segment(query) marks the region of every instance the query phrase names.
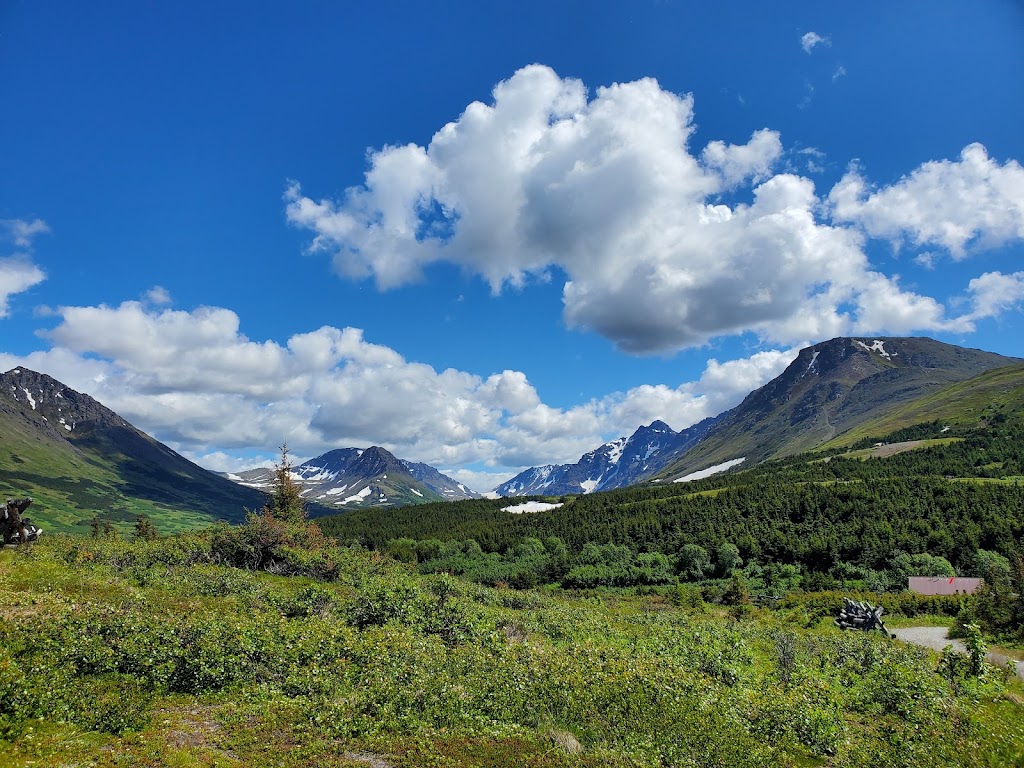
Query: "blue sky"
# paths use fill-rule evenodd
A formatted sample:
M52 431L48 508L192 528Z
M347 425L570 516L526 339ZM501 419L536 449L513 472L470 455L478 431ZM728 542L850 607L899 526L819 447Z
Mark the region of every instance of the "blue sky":
M0 17L0 369L32 366L92 395L175 449L213 469L240 469L271 458L283 440L302 458L336 447L378 444L486 490L528 465L564 462L658 417L677 429L733 406L750 390L780 373L798 347L838 335L922 335L1020 357L1024 290L1024 6L1015 2L733 3L651 2L607 3L64 3L6 0Z

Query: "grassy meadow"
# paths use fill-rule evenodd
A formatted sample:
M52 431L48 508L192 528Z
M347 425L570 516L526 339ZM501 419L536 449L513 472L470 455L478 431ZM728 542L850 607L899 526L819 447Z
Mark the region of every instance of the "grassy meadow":
M26 549L0 551L0 766L336 766L344 768L430 766L1002 766L1024 764L1024 688L995 668L972 669L966 657L939 656L874 634L840 633L803 601L771 612L745 604L705 605L699 590L684 584L643 595L488 588L443 575L423 576L382 554L338 546L309 524L287 525L268 518L150 541L53 535Z

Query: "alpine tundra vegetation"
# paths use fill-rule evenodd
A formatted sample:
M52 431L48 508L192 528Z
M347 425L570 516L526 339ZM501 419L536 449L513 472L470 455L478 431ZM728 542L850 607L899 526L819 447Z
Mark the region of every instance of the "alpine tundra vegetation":
M479 586L446 575L422 576L385 556L318 538L309 523L288 524L262 517L239 526L145 540L54 536L25 549L0 552L0 763L11 768L35 765L156 766L652 766L864 766L1004 766L1024 761L1020 684L989 664L939 662L934 654L875 635L843 632L808 623L808 604L770 612L738 602L732 609L704 604L699 593L685 588L644 596L531 592Z

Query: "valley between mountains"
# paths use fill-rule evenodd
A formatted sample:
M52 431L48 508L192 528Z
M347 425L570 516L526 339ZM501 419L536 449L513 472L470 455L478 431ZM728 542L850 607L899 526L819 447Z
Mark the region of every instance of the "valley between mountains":
M805 348L782 374L723 414L677 432L660 420L589 452L573 464L532 468L485 496L427 466L402 460L380 446L338 448L306 462L221 476L195 466L90 397L24 367L0 375L0 494L34 496L33 518L46 532L38 542L0 552L0 765L192 766L485 767L835 766L888 765L979 768L1024 764L1023 683L984 659L988 642L1017 654L1024 638L1024 361L918 338L842 338ZM962 635L966 652L931 653L874 632L839 632L832 618L850 595L882 608L891 627L934 625ZM977 575L986 585L974 595L921 595L906 590L911 574L946 584Z
M577 495L709 476L719 471L747 469L766 461L819 449L847 445L868 434L879 437L920 420L946 419L946 427L984 423L984 397L971 382L989 370L1003 369L1002 387L1012 387L1021 361L978 350L965 349L926 338L835 339L804 349L782 375L750 394L736 408L678 431L659 420L584 454L575 464L532 467L483 495L427 465L400 459L380 446L338 448L293 468L314 517L337 511L495 497ZM126 527L143 513L167 530L184 529L215 520L242 521L246 510L258 509L274 470L254 469L231 475L217 475L201 468L157 442L96 401L43 374L19 368L0 375L0 494L32 494L39 498L37 517L56 530L82 530L95 515ZM950 387L963 383L971 402Z

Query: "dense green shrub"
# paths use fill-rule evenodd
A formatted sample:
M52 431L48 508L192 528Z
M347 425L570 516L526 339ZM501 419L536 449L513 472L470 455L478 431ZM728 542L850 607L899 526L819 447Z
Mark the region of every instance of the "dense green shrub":
M580 752L556 754L561 763L584 766L861 764L868 754L881 765L919 764L932 750L939 765L972 765L973 754L994 756L963 726L999 689L950 685L925 655L874 635L804 629L781 613L754 610L743 622L721 617L722 609L704 605L698 586L675 584L648 598L603 592L582 597L481 587L449 575L419 576L410 567L372 553L327 547L321 555L337 566L331 579L283 576L218 564L160 566L145 541L68 560L66 543L56 541L15 562L1 552L0 590L30 584L23 603L0 626L0 764L38 721L70 724L85 734L143 732L150 743L164 732L153 712L223 703L239 714L218 724L243 762L307 765L353 762L340 753L357 754L368 745L447 745L466 739L534 739L540 755L553 748L550 734L571 734ZM258 729L262 721L282 730L281 744L329 744L333 752L310 752L284 760L267 744L243 748L275 733ZM659 560L598 549L604 565L660 567ZM809 596L791 611L823 605L830 596ZM59 764L85 764L100 751L86 751ZM530 541L515 557L540 556L537 544ZM220 762L223 751L188 758ZM522 765L557 765L523 756ZM121 764L145 764L144 760L121 756ZM443 759L425 759L407 764L444 764ZM162 753L153 764L174 764Z

